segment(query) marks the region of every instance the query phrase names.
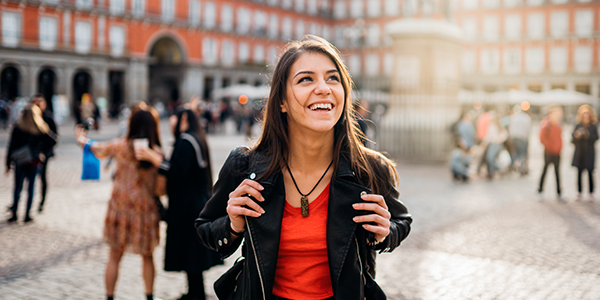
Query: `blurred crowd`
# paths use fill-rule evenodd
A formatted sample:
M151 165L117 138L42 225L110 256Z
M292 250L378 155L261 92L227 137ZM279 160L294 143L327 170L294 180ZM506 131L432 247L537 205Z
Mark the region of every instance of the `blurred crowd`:
M521 106L516 105L503 113L489 107L484 109L479 113L473 110L465 111L457 122L452 125L451 131L455 147L451 154L450 165L452 175L455 180L465 182L474 177L484 177L491 180L495 177L515 172L523 176L529 174L529 167L528 163L530 135L532 131L533 119L529 112L522 110ZM576 199L582 199L582 175L586 170L588 175L589 198L593 200L594 183L593 172L595 164L595 143L598 138L596 111L589 105L585 104L579 107L575 119L575 127L572 133L570 142L574 144L573 159L571 165L577 168L578 195ZM551 164L554 169L558 199L563 201L560 179L560 162L563 145L563 110L561 106L549 106L539 123L539 140L544 148L544 165L537 190L541 197L547 171Z

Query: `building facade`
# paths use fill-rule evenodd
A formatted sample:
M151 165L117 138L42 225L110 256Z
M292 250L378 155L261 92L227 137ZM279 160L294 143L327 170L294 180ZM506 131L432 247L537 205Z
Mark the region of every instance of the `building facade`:
M428 18L445 19L460 25L467 39L461 59L462 87L471 90L497 91L513 88L540 91L556 88L579 91L598 96L600 87L599 1L585 0L252 0L3 0L0 4L0 88L5 97L28 96L39 91L48 97L54 94L64 94L75 106L83 93L106 98L113 107L135 100L164 101L181 99L185 101L194 94L207 98L213 89L239 83L259 85L267 82L269 73L279 50L288 40L299 38L308 33L322 36L339 47L359 89L390 91L390 77L394 69L406 67L394 61L391 38L386 34L386 25L399 18Z

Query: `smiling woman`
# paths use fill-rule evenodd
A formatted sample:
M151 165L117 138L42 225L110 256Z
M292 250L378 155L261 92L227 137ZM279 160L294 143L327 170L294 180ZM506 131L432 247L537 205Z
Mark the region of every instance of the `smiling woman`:
M327 40L314 36L305 36L302 40L288 43L273 72L271 89L265 110L263 131L259 140L252 148L238 148L232 152L221 170L213 195L196 221L196 228L204 244L226 256L231 255L243 242L248 245L242 248L243 262L236 264L236 272L226 272L214 287L220 299L384 299L385 294L374 280L376 251L391 252L408 236L412 219L405 206L398 200L399 194L396 188L397 173L392 162L379 153L362 146L350 99L352 85L347 68L342 62L339 52Z

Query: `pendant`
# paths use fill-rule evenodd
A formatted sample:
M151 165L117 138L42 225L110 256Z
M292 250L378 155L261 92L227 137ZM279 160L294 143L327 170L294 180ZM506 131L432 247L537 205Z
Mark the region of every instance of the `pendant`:
M300 200L301 200L301 213L303 217L307 217L309 214L309 206L308 199L306 196L302 196Z

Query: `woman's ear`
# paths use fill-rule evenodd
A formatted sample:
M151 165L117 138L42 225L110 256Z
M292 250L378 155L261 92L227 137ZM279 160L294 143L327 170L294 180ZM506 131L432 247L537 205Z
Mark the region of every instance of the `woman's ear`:
M284 98L281 103L280 106L281 113L287 113L287 100L286 102Z

